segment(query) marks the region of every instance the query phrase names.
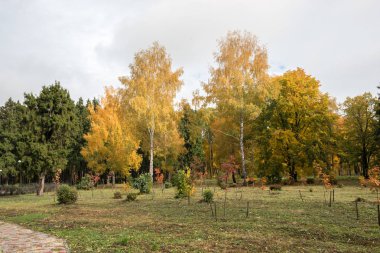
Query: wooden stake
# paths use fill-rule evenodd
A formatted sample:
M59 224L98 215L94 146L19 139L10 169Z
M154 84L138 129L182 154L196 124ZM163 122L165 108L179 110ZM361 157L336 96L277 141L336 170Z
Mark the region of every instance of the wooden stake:
M377 208L378 220L378 224L380 227L380 206L378 203Z
M359 202L355 201L356 216L356 219L359 220L359 216L358 203Z
M301 191L299 189L299 194L302 201L303 202L304 201L303 198Z
M333 188L333 193L332 191L333 197L333 202L335 202L335 190Z
M247 201L247 206L246 215L247 219L249 215L249 201Z
M226 215L226 202L227 194L227 190L225 190L224 207L223 205L224 211L224 219Z
M332 199L332 191L330 191L329 205L329 207L331 207Z
M214 213L211 202L210 204L209 204L211 209L212 215L212 217L214 217Z
M326 195L326 189L324 192L324 196L325 204L327 204Z
M217 221L217 213L216 202L214 202L214 211L215 217L215 221Z

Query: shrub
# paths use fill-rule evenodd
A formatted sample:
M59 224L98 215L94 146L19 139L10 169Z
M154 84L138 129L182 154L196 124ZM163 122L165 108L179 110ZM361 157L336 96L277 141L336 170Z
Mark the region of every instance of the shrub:
M0 187L0 195L15 195L24 194L23 190L18 186L20 185L16 184L14 185L4 185Z
M85 174L85 175L77 185L76 188L79 190L89 190L94 187L92 180L91 181L91 176L89 174Z
M268 188L272 191L281 191L282 188L281 185L272 185Z
M219 178L218 179L217 184L220 188L221 186L221 189L225 189L227 188L227 184L225 178L226 177L221 177Z
M231 183L230 182L229 187L233 188L237 187L237 184L235 183Z
M333 176L330 175L329 180L332 186L333 185L337 185L338 183L337 179Z
M128 193L127 196L126 201L135 201L137 198L137 193Z
M202 197L203 195L203 202L209 203L213 202L213 198L214 194L213 193L210 189L205 189L207 190L203 191Z
M114 192L114 199L121 199L122 197L122 196L121 192L117 191L118 192Z
M67 185L62 185L58 188L57 193L57 200L59 204L71 204L76 202L78 197L78 193L77 193L76 189L73 188Z
M173 186L171 182L167 181L166 181L164 185L165 188L167 189L172 187Z
M315 179L313 178L307 178L306 181L307 184L314 184L315 183Z
M282 178L279 174L275 173L276 174L271 174L267 176L267 181L268 179L267 183L270 184L277 184L281 183L282 179Z
M313 189L311 188L310 187L309 192L313 192Z
M176 198L180 198L187 197L191 195L193 191L193 187L190 176L190 170L186 170L188 171L186 172L183 170L179 170L177 173L177 191Z
M134 188L139 190L142 194L146 193L150 193L150 192L152 188L152 178L150 174L149 173L146 173L142 174L133 180L133 186Z
M340 183L338 184L337 185L338 188L343 188L344 185Z
M283 178L282 180L282 184L285 185L290 185L294 184L294 180L291 178Z

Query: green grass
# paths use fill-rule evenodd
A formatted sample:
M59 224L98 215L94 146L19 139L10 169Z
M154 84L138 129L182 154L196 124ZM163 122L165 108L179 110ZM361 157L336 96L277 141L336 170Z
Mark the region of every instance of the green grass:
M95 190L93 198L91 191L81 191L77 204L64 206L54 203L54 197L51 193L42 197L27 195L0 198L0 220L16 223L66 239L73 252L253 252L380 252L380 228L377 224L377 208L372 202L376 200L376 194L371 193L369 189L350 186L335 189L335 201L330 208L325 203L323 186L288 186L274 193L256 188L229 188L227 192L226 215L224 216L223 204L225 195L224 191L215 186L215 197L217 209L217 221L212 217L210 206L206 203L198 203L201 198L201 188L197 188L189 206L186 199L174 199L175 192L174 188L166 189L163 193L157 188L153 194L138 196L137 201L131 202L113 199L114 189ZM360 196L368 201L359 203L360 218L356 221L355 205L352 201ZM248 219L246 215L247 201L250 206ZM299 191L301 191L304 201L300 200ZM209 188L214 192L214 187Z

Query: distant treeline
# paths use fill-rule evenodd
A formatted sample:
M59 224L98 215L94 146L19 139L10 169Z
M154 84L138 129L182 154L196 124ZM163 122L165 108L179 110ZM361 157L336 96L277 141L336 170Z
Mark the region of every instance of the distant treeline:
M267 177L270 182L275 182L285 177L295 181L302 177L316 176L321 170L331 175L362 175L368 178L368 170L380 162L380 98L368 93L346 99L343 104L337 105L334 98L320 91L320 82L300 68L286 72L279 76L269 76L266 49L258 44L256 38L249 33L231 32L220 42L219 49L215 55L215 66L211 68L209 81L203 84L203 92L195 91L191 103L184 100L175 105L175 97L182 84L183 69L172 70L171 60L163 47L156 43L150 48L136 53L134 61L130 66L130 75L119 78L124 87L117 89L107 88L102 100L74 101L70 98L69 92L58 83L43 87L39 95L26 94L22 103L9 99L0 109L0 184L38 182L40 195L43 191L45 179L50 182L55 178L74 184L87 173L100 176L104 180L115 175L120 181L127 176L147 172L154 176L154 167L164 171L167 179L175 170L188 169L195 175L201 174L208 177L241 176L244 182L250 177Z

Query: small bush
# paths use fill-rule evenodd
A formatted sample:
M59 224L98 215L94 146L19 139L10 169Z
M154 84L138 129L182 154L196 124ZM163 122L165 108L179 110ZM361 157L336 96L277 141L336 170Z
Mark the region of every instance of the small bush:
M203 191L202 197L203 195L203 202L209 203L213 202L213 198L214 194L213 193L210 189L205 189L207 190Z
M366 202L366 200L364 198L358 197L353 201L358 202Z
M281 185L272 185L268 188L272 191L281 191L282 188Z
M122 197L122 196L121 192L117 191L119 192L114 192L114 199L121 199Z
M190 171L189 169L186 173L184 170L179 170L177 173L177 191L176 198L182 198L187 197L191 195L193 191L193 187L190 176Z
M141 192L139 193L145 194L150 193L150 192L152 188L152 178L150 174L148 173L144 173L146 174L142 174L138 177L133 180L133 186L134 188L139 190Z
M340 183L338 183L337 186L339 188L343 188L344 185Z
M267 181L268 179L267 183L270 184L277 184L281 183L282 179L282 178L279 174L275 173L276 174L271 174L267 176Z
M131 201L135 201L137 198L137 193L131 193L127 194L126 202L127 200L128 202Z
M167 181L166 181L164 185L165 189L171 188L173 186L171 182Z
M294 180L291 178L283 178L282 180L282 184L285 185L293 185L294 184Z
M91 176L88 174L86 174L76 186L77 189L80 190L89 190L94 187L92 180L91 181Z
M313 192L313 189L311 188L310 187L309 192Z
M235 183L231 183L230 182L229 187L233 188L237 187L237 184Z
M313 178L307 178L306 181L307 184L314 184L315 183L315 179Z
M225 190L227 188L227 184L225 182L221 182L217 185L219 185L221 189Z
M337 185L338 183L337 179L335 177L331 176L330 176L329 180L332 185Z
M220 188L221 186L221 189L225 189L227 188L227 184L225 179L223 178L225 177L220 177L219 179L218 177L217 184Z
M73 188L67 185L62 185L58 188L57 193L57 200L59 204L72 204L76 202L78 197L78 193L77 193L76 189Z
M178 173L175 173L171 178L171 182L172 186L177 187L178 183Z

